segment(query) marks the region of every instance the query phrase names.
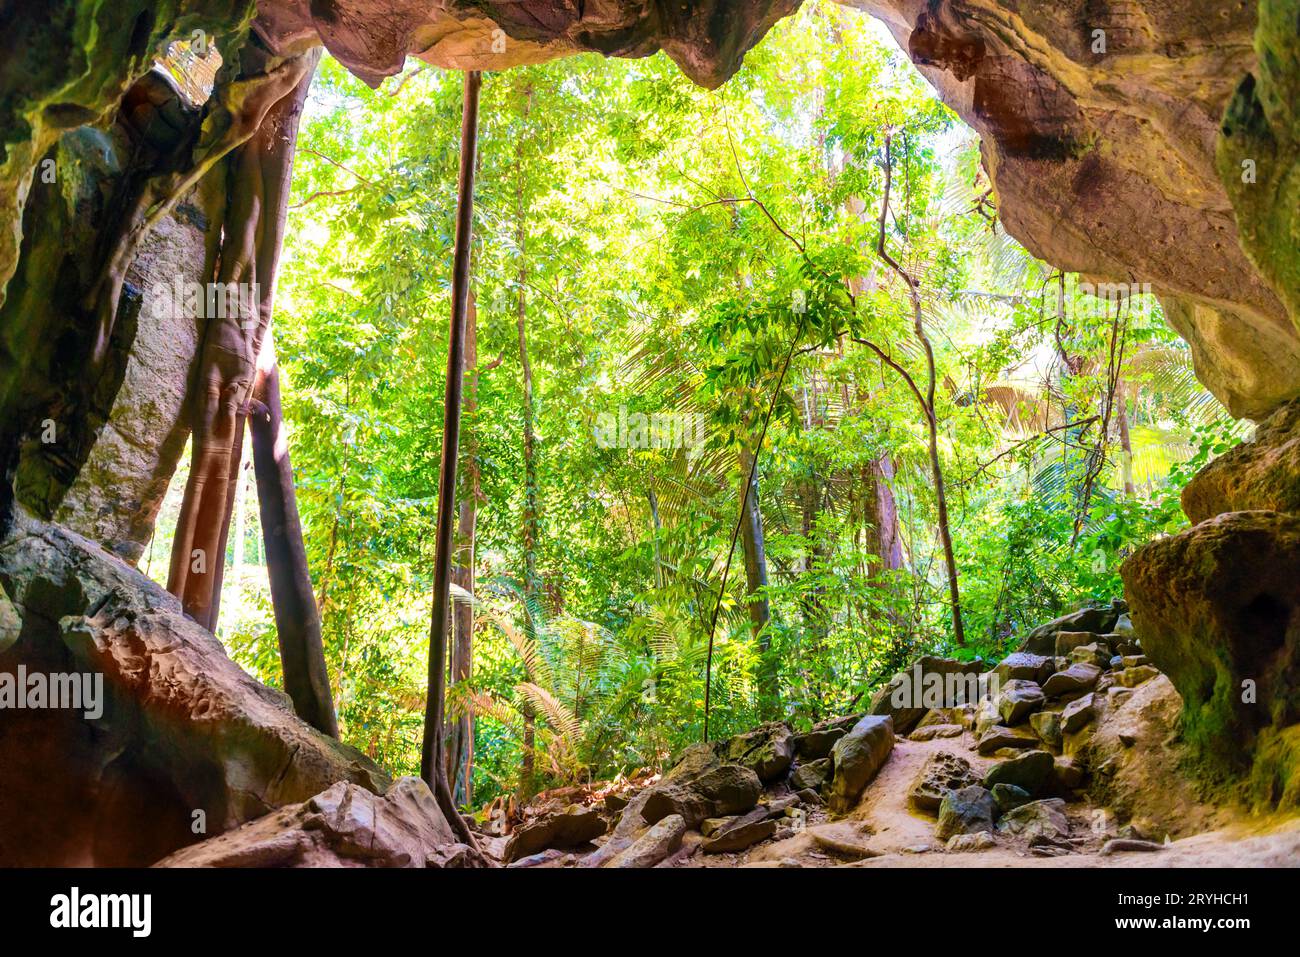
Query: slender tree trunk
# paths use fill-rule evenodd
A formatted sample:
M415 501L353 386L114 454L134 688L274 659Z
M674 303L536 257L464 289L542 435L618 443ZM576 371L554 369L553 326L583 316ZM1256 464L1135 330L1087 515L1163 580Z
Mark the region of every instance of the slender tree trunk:
M527 338L527 280L528 276L527 237L523 189L523 140L520 136L516 157L516 203L517 247L519 251L517 318L518 345L521 370L522 393L524 486L524 503L522 529L524 568L523 585L526 607L526 634L531 640L536 638L534 615L539 607L536 553L539 539L540 517L534 424L533 381ZM522 707L524 719L524 751L521 772L520 791L523 798L531 797L535 787L535 715L526 701ZM522 119L527 120L530 96L525 98Z
M242 589L244 576L245 556L247 493L247 484L246 467L240 467L235 494L234 536L232 570L235 589L234 592L235 616L237 622L242 614Z
M530 602L535 602L539 591L536 566L540 519L533 403L533 377L529 358L526 322L526 298L524 284L527 268L521 263L519 272L520 282L517 323L523 394L522 416L523 424L524 503L522 529L524 553L524 592Z
M912 306L914 335L923 348L927 367L927 386L924 395L909 373L877 346L865 340L858 340L868 345L888 364L903 377L919 402L927 425L930 463L937 505L939 533L945 558L949 589L951 618L955 643L962 647L965 643L957 569L951 533L945 482L938 447L938 427L935 401L937 380L936 364L933 348L924 326L923 309L919 291L919 282L887 251L886 236L892 178L892 137L888 133L885 138L884 188L880 214L877 253L905 283Z
M473 211L474 172L477 144L479 91L481 78L477 70L465 73L457 211L452 284L452 311L450 323L435 550L426 705L421 754L421 775L434 794L446 818L461 841L472 848L481 862L485 862L474 836L459 813L448 783L444 762L443 719L450 617L450 587L453 540L453 521L464 370L464 344L469 296Z
M662 588L666 586L666 571L663 566L661 553L660 538L662 527L658 507L657 496L652 485L646 489L652 524L652 538L654 573L654 583L656 588Z
M773 715L779 710L779 691L777 663L772 656L768 626L770 619L770 606L764 590L769 584L757 473L752 453L742 447L740 455L741 477L744 497L742 508L741 536L746 576L746 595L750 622L758 641L761 658L760 667L760 698L763 703L764 718Z
M518 311L517 320L523 391L523 447L525 496L522 526L526 636L532 641L536 638L535 615L539 609L536 558L539 521L532 394L532 376L527 347L524 236L521 222L519 241L520 254ZM531 705L525 700L522 705L525 726L520 786L521 798L530 798L535 791L535 718Z
M864 473L866 492L865 504L869 523L868 536L870 552L880 559L880 571L890 571L904 567L898 523L897 507L892 485L895 472L893 460L888 454L882 454ZM850 295L859 296L873 288L874 282L866 276L849 277L848 283ZM845 202L845 209L853 219L863 219L867 204L858 196L849 196ZM843 386L843 399L846 412L850 405L849 387L847 381ZM841 172L842 167L831 164L828 170L833 180ZM833 38L838 42L840 32L837 24L832 30ZM851 157L845 153L842 163Z
M805 542L804 573L810 577L819 575L824 567L827 557L826 547L818 535L817 524L823 505L823 485L816 474L800 483L801 515L801 532ZM809 643L807 658L816 661L822 657L828 632L824 585L806 582L801 599L805 633ZM820 719L819 704L823 698L822 683L805 671L811 693L813 721Z
M457 529L457 563L453 570L453 582L473 596L475 592L475 556L476 510L479 488L478 445L475 430L472 426L467 435L463 455L464 471ZM472 778L474 738L473 714L467 703L464 712L449 726L448 776L457 805L473 806ZM454 683L468 682L472 676L474 611L470 602L453 603L453 643L451 663L451 678ZM469 372L464 408L466 416L473 426L477 410L478 369L476 300L471 290L468 306L465 345L465 362Z
M278 367L272 333L267 330L253 390L254 413L250 418L253 460L257 483L262 532L285 687L299 716L325 734L338 739L339 734L322 637L321 622L312 587L294 487L293 474L283 425Z
M1121 462L1125 496L1129 498L1136 497L1133 468L1133 456L1127 410L1126 392L1123 379L1117 377L1115 392L1115 403L1118 429L1122 458Z
M927 414L927 422L929 429L929 451L931 468L934 478L938 515L939 530L946 563L955 642L960 646L965 644L964 631L956 564L948 508L944 476L939 456L937 420L932 405ZM931 376L931 396L933 396L933 359L931 354L930 362ZM927 339L927 353L930 352Z
M344 443L344 453L340 468L336 496L336 505L332 517L329 541L317 604L320 615L324 619L330 607L329 593L339 541L339 534L347 493L347 483L351 454L350 433ZM344 413L351 414L351 385L350 376L345 376L344 397Z

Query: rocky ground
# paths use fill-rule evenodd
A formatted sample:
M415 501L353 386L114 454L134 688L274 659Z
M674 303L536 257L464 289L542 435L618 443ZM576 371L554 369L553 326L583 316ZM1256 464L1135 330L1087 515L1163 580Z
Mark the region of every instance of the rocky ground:
M489 822L483 840L490 853L509 867L1152 866L1275 866L1300 864L1300 818L1252 814L1199 792L1184 769L1186 758L1177 731L1182 702L1170 681L1146 658L1122 602L1109 607L1087 608L1031 631L1020 650L993 666L927 656L878 691L867 713L831 719L800 735L778 721L722 742L691 746L663 777L550 793ZM933 707L909 694L943 682L956 691Z
M1145 643L1121 604L1078 611L1027 633L1019 650L994 664L924 656L877 691L865 712L830 719L800 734L779 721L717 743L688 747L667 772L546 793L523 807L498 803L478 829L486 853L508 867L945 866L1283 865L1300 862L1295 775L1243 731L1208 754L1221 761L1234 749L1247 776L1239 788L1204 785L1206 716L1217 706L1264 742L1289 740L1298 727L1285 707L1255 714L1226 698L1184 699L1199 692L1193 655L1210 634L1223 634L1225 687L1256 674L1266 701L1286 701L1286 667L1261 668L1240 638L1259 631L1250 615L1232 614L1228 599L1259 604L1242 572L1200 600L1161 605L1160 632ZM208 632L185 620L176 601L76 534L32 521L0 545L0 575L6 582L12 643L0 658L54 671L96 671L106 675L104 717L91 736L60 712L23 712L30 724L0 735L0 824L0 862L12 865L331 866L458 867L472 863L423 783L410 777L393 782L363 757L295 719L288 701L243 675ZM1273 512L1237 512L1160 543L1130 560L1139 570L1174 561L1184 544ZM1224 563L1245 567L1244 549L1217 545ZM209 837L191 831L195 808L205 809ZM33 803L41 803L40 840L29 840ZM1276 590L1263 567L1253 577L1256 587ZM94 820L78 812L95 795ZM1169 664L1165 674L1147 656Z

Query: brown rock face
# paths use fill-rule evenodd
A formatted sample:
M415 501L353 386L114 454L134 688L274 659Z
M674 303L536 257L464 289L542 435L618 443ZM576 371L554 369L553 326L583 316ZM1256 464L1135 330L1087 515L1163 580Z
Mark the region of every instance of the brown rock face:
M951 106L981 134L985 163L998 189L1003 222L1016 238L1053 265L1111 282L1151 284L1174 328L1190 342L1199 377L1235 414L1259 418L1300 392L1300 337L1282 302L1242 250L1231 203L1215 166L1220 121L1238 83L1257 66L1253 44L1257 4L1220 0L1181 5L1161 0L1060 0L1050 3L996 0L853 0L851 4L880 17Z
M1121 570L1144 652L1173 683L1184 700L1182 733L1212 774L1223 777L1240 775L1251 769L1257 737L1266 732L1270 741L1300 721L1300 580L1300 516L1266 511L1226 513L1176 536L1149 543L1129 558ZM1256 766L1255 797L1268 803L1300 799L1300 789L1293 784L1300 769L1300 753L1276 755L1272 770Z
M642 57L662 49L693 81L712 89L734 74L744 56L776 21L797 9L800 0L702 0L686 5L650 0L483 0L261 0L255 29L278 52L287 52L319 37L330 53L364 81L376 85L385 77L399 72L408 53L443 68L496 70L592 50L611 56Z
M1092 773L1089 788L1095 803L1113 808L1122 821L1143 821L1153 838L1162 841L1167 834L1175 838L1209 829L1215 825L1216 812L1197 798L1195 787L1182 768L1186 753L1176 734L1183 701L1167 677L1159 677L1145 684L1121 705L1104 710L1087 751Z
M130 271L128 280L144 294L121 385L93 448L54 515L56 520L133 563L139 560L152 534L154 522L189 435L189 409L185 396L207 321L170 307L162 295L164 281L203 282L210 262L209 235L219 230L224 196L219 193L220 182L212 178L195 189L151 233Z
M546 814L525 824L515 831L505 848L504 861L512 862L550 848L566 848L580 845L604 834L608 827L596 808L577 805L571 805L563 809Z
M1216 459L1204 468L1187 484L1182 493L1183 510L1194 524L1227 512L1254 510L1270 510L1300 514L1300 402L1292 402L1280 408L1259 426L1254 441L1240 445Z
M182 615L177 599L88 541L55 526L23 520L0 546L0 581L19 623L13 644L0 643L0 682L26 676L87 675L102 682L96 706L0 710L0 865L142 866L209 835L219 834L284 805L303 801L342 780L379 793L389 785L388 776L360 753L318 733L295 716L287 697L254 681L232 662L212 635Z
M237 829L174 853L156 864L161 867L359 867L440 868L468 866L469 847L458 843L427 785L416 777L400 778L382 797L350 783L340 782L305 802L288 806Z

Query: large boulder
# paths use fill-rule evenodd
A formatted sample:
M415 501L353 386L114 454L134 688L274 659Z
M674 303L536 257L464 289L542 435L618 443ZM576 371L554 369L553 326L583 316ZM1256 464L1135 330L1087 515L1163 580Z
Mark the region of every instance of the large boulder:
M545 813L525 823L515 830L505 848L504 861L512 862L550 848L571 848L591 841L605 833L607 829L606 821L596 807L573 804L562 809Z
M1095 699L1093 693L1088 693L1065 705L1060 714L1059 728L1062 733L1071 734L1082 730L1096 716Z
M1025 637L1020 650L1034 655L1049 656L1060 654L1057 648L1057 636L1061 633L1103 633L1111 631L1123 610L1122 606L1088 605L1076 611L1035 627Z
M1054 673L1043 686L1042 692L1049 697L1056 697L1069 694L1085 693L1095 687L1102 673L1102 668L1091 662L1076 662L1064 670Z
M1098 640L1088 644L1076 646L1070 651L1068 657L1071 663L1078 663L1095 665L1102 670L1109 667L1115 652L1110 645L1102 636L1098 636Z
M383 796L342 781L304 802L284 807L241 827L179 851L158 862L159 867L365 867L438 868L471 866L470 848L459 843L426 784L416 777L400 778Z
M738 764L753 770L764 783L774 781L785 775L791 765L795 750L795 738L789 726L783 722L769 722L750 731L733 737L723 745L721 756L731 763Z
M1069 822L1064 810L1064 801L1058 797L1021 804L1004 814L998 825L999 831L1023 838L1031 844L1064 842L1070 832Z
M732 853L744 850L757 843L773 836L777 828L777 821L762 809L757 809L749 814L732 822L719 830L708 840L702 844L700 850L705 854Z
M654 867L678 849L688 828L686 822L678 815L670 815L658 821L604 866L617 869Z
M1121 570L1145 653L1183 697L1182 733L1211 778L1244 775L1254 764L1256 740L1263 738L1271 756L1266 764L1255 766L1254 798L1262 803L1293 805L1300 801L1300 755L1283 743L1286 729L1300 721L1300 515L1257 511L1228 513L1142 547L1125 562Z
M1300 513L1300 399L1282 406L1259 425L1252 441L1242 443L1215 459L1199 471L1184 488L1181 497L1183 509L1193 524L1230 512L1262 510Z
M937 752L929 757L918 773L909 790L908 797L910 804L919 810L936 813L948 792L983 783L981 775L975 771L966 759L949 752Z
M977 751L982 756L987 756L1003 749L1011 749L1022 750L1039 748L1041 744L1039 737L1032 729L1024 727L1010 728L995 724L979 737L977 744Z
M1047 747L1054 750L1059 750L1062 745L1061 714L1057 712L1043 711L1031 715L1030 726Z
M1204 801L1199 783L1186 773L1191 757L1178 732L1183 701L1167 676L1159 676L1136 689L1122 705L1101 710L1097 715L1096 726L1085 750L1086 761L1092 772L1087 787L1093 805L1112 808L1121 821L1138 820L1146 822L1150 835L1162 841L1167 834L1176 838L1212 830L1221 823L1221 812Z
M1027 719L1029 715L1041 708L1045 700L1044 691L1035 682L1021 679L1014 679L1002 685L996 699L997 708L1004 724L1008 726L1013 726Z
M813 726L808 732L795 736L795 744L797 753L803 761L814 761L828 757L835 742L848 733L862 716L858 714L826 719Z
M932 708L950 708L979 700L979 677L983 668L983 662L923 656L903 671L895 675L873 695L869 709L870 714L892 717L895 731L901 735L910 732Z
M1025 652L1016 652L1007 656L993 669L1001 683L1013 680L1028 680L1041 685L1055 670L1054 658L1047 655L1038 655Z
M1005 783L997 783L990 790L1001 815L1031 801L1031 795L1021 787Z
M676 766L659 782L647 791L644 801L629 806L628 811L636 811L646 823L652 824L670 815L680 816L688 827L696 827L707 818L731 815L747 811L755 806L762 791L762 783L754 771L741 765L721 763L713 749L707 745L696 745L686 751Z
M998 810L992 794L981 786L974 785L947 792L941 801L936 834L939 839L945 841L957 834L967 834L982 831L992 831Z
M180 848L323 793L337 782L349 782L374 793L385 792L392 780L363 754L319 733L294 715L289 697L254 680L229 659L217 638L183 615L179 601L119 559L81 537L59 527L23 518L0 546L0 585L20 626L16 639L0 655L0 675L88 675L102 682L101 716L87 716L85 709L6 710L0 726L0 865L146 866Z
M791 775L789 780L790 788L797 792L806 789L819 790L833 771L833 762L829 757L815 760L798 766Z
M593 868L604 866L633 844L650 826L642 814L643 810L652 793L652 788L646 787L633 794L625 806L609 835L596 851L579 859L578 867Z
M888 717L869 715L862 718L847 735L837 741L832 750L833 776L828 805L832 812L842 814L851 810L867 785L875 776L891 753L894 743L894 731L892 719Z
M1055 761L1048 751L1034 750L1004 761L996 765L986 773L983 783L990 790L999 784L1010 784L1021 788L1032 796L1040 794L1054 779Z

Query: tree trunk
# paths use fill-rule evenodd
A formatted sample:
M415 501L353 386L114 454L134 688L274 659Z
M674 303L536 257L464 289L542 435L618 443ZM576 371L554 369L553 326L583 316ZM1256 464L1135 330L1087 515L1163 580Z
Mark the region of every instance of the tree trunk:
M959 647L965 644L963 619L961 609L957 569L950 525L944 476L939 458L937 421L932 405L927 413L927 422L929 429L929 451L931 468L934 479L937 506L939 530L947 568L952 621L954 630L954 640ZM929 360L931 383L930 400L933 404L934 362L928 339L924 339ZM919 319L916 327L921 329Z
M443 720L450 613L450 590L454 509L464 368L464 338L468 310L473 212L474 171L477 142L480 73L468 70L465 75L455 242L452 283L452 302L444 406L444 420L438 500L426 704L421 755L421 777L428 784L458 838L474 850L480 861L485 863L474 836L459 813L450 789L443 760Z
M525 632L530 641L536 638L534 615L539 610L536 558L540 524L533 400L533 380L527 341L527 236L523 189L522 136L516 154L516 239L519 252L517 316L518 347L521 368L523 432L524 496L522 531L524 568L523 587L525 602ZM535 786L535 715L525 702L523 709L525 728L520 787L521 796L526 799L532 796ZM525 97L522 118L527 118L529 100Z
M930 463L937 505L939 533L945 557L951 608L950 612L956 645L965 645L957 570L950 526L945 481L938 449L938 427L936 409L936 364L933 348L924 326L924 317L918 282L886 249L886 234L892 178L892 137L887 133L885 140L884 187L879 224L878 254L905 283L912 307L914 335L923 348L927 367L927 388L924 396L912 377L874 344L876 353L904 377L921 405L927 426Z
M521 258L519 272L518 311L517 320L523 391L523 445L525 496L522 526L524 568L523 587L525 602L525 633L530 641L536 639L535 615L539 609L536 563L536 550L538 539L539 515L537 496L536 452L533 425L532 376L527 347L525 282L524 237L521 220L519 243ZM533 795L535 788L535 719L532 708L525 702L523 706L525 728L520 787L521 797L525 800Z
M753 454L742 448L740 458L743 493L741 533L746 577L746 594L749 616L754 633L757 637L761 656L759 689L765 718L775 713L779 703L778 669L771 653L769 630L770 612L769 602L764 592L768 584L768 578L763 527L758 488L757 469L753 467ZM753 482L748 481L752 472Z
M1136 495L1133 470L1133 456L1127 411L1126 393L1122 377L1116 379L1115 401L1118 431L1121 449L1121 463L1125 497L1132 498Z
M272 333L267 330L253 390L254 413L250 418L253 462L257 483L263 539L285 688L293 702L296 713L315 728L335 739L339 736L323 642L320 617L313 591L295 493L292 469L283 425L278 367Z
M804 574L808 576L817 576L822 572L827 556L825 547L818 537L817 522L822 509L823 488L816 474L800 484L801 516L801 532L805 542ZM823 585L806 582L800 601L804 619L804 632L808 640L807 656L801 654L799 659L817 661L823 656L828 629L825 605L825 589ZM815 722L820 718L818 703L822 700L821 681L812 678L805 668L804 677L808 680L812 717Z
M665 587L667 583L666 571L663 566L661 553L660 538L662 527L659 513L657 496L652 486L648 486L646 492L649 505L652 525L652 536L654 582L656 589Z
M186 613L210 630L216 629L226 544L240 462L247 404L253 386L256 360L271 315L276 267L281 247L298 121L320 53L316 50L286 64L284 91L266 112L255 133L227 159L229 194L217 280L224 294L218 316L209 316L193 396L192 462L174 540L167 590L178 596Z
M891 457L886 454L870 463L863 471L866 488L866 503L870 527L868 531L868 548L879 560L878 571L894 571L905 567L899 525L897 504L892 485L895 475L895 467Z
M477 458L478 446L475 432L472 427L467 434L463 454L464 472L457 527L457 563L453 570L453 581L472 596L475 592L475 551L476 513L480 476ZM467 703L464 712L449 726L448 761L447 773L455 800L459 806L473 806L472 774L474 741L472 712ZM451 661L451 678L454 683L468 682L472 675L474 610L470 602L453 603L453 641ZM465 342L465 364L469 370L464 409L467 418L473 423L477 409L478 370L477 355L477 316L476 301L471 289L468 305Z
M244 577L247 499L247 486L246 467L240 467L235 493L234 535L232 569L234 583L235 617L237 622L242 615L242 590Z
M524 557L524 593L530 604L530 613L535 608L538 591L536 551L539 539L540 516L533 406L533 381L528 349L526 322L525 265L521 262L519 274L520 281L517 324L523 395L522 406L523 429L524 499L522 530ZM521 234L521 256L523 251Z

